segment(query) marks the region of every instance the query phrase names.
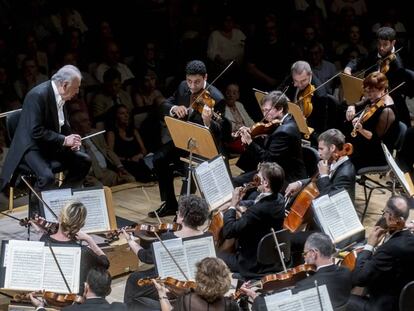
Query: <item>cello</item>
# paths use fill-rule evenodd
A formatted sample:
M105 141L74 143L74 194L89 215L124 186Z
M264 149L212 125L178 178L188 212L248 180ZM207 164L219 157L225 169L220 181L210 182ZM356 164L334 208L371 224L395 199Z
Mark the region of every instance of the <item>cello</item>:
M299 193L296 197L292 204L289 212L287 216L285 217L283 227L288 230L292 232L298 232L310 221L311 217L311 208L312 200L316 198L320 195L319 189L317 188L316 181L319 176L319 171L310 179L310 181ZM342 149L333 153L329 162L336 161L343 156L352 154L353 150L353 146L349 143L345 143Z

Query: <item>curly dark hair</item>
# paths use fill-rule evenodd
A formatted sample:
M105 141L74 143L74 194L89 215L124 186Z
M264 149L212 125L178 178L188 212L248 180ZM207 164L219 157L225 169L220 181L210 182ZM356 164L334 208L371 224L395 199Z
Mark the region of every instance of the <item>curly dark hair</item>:
M185 71L186 75L200 75L205 76L207 73L206 65L201 61L199 60L193 60L187 63Z
M209 213L209 208L205 199L199 197L195 195L190 195L188 196L181 196L178 203L178 209L179 215L183 217L183 223L187 226L191 228L195 229L204 224L208 217Z

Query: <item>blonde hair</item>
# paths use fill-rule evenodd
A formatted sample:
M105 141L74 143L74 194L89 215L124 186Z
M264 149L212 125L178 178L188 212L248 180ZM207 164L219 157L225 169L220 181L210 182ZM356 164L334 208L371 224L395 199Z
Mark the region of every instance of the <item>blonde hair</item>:
M231 277L230 270L222 259L218 258L211 257L207 257L202 260L196 264L197 270L195 278L197 285L195 291L198 295L209 303L212 303L218 299L223 297L226 292L230 289L231 283Z
M62 232L66 233L72 240L75 236L79 231L85 224L87 214L87 210L83 203L77 201L69 203L61 210L60 215L60 225L62 228Z

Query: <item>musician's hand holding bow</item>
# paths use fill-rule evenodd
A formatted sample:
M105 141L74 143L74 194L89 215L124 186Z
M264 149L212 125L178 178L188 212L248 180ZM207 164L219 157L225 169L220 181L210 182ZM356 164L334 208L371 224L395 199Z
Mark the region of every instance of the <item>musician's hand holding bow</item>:
M72 151L77 151L80 149L81 143L81 139L80 135L76 134L73 134L66 136L64 140L63 146L70 147Z
M295 181L297 182L290 183L287 187L285 191L285 197L289 197L299 192L302 187L302 183L299 181Z
M29 295L32 305L37 308L44 308L45 304L45 301L40 297L35 297L36 292L31 292L33 293L29 293Z
M346 119L347 121L351 121L355 116L355 105L352 105L348 106L346 113Z
M212 109L206 105L204 105L203 110L201 115L203 120L204 125L208 127L210 127L211 123L212 115Z
M172 114L173 114L179 118L182 119L187 116L188 112L187 107L183 106L185 105L182 105L178 106L174 106L171 110Z

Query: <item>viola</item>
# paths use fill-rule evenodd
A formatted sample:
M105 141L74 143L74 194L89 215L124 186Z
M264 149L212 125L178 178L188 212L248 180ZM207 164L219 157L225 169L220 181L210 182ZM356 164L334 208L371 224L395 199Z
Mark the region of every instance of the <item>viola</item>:
M158 282L162 283L167 286L177 289L191 289L196 288L196 282L192 281L181 281L171 277L167 277L163 279L157 278L148 278L140 279L137 281L137 285L141 287L142 286L150 285L154 283L153 282L152 280L156 280Z
M41 297L45 300L48 305L55 307L62 308L74 304L80 304L84 302L84 297L74 294L57 294L59 293L45 291L45 292L34 293L34 297ZM27 301L31 301L29 294L17 294L12 297L16 302Z
M163 233L169 231L177 231L181 229L183 225L176 223L162 223L157 225L147 224L137 224L129 226L123 228L126 232L131 233L138 235L142 231L149 233ZM107 241L113 241L119 238L119 235L122 233L122 229L118 229L103 233Z
M298 100L294 103L296 104L300 106L301 106L304 117L306 118L311 114L313 110L312 97L314 93L316 90L315 86L310 83L303 90L299 91L298 96Z
M263 277L261 280L263 290L267 291L271 291L285 288L292 287L299 281L307 277L310 273L314 273L316 270L316 266L308 264L303 264L290 269L288 269L284 272L280 272L275 274L271 274Z
M374 104L366 106L362 112L361 115L355 125L358 123L362 124L366 122L369 118L371 118L378 109L385 106L385 101L383 97L381 97L381 98L374 103ZM356 137L358 132L357 133L356 126L354 126L353 131L352 129L351 135L352 137Z
M389 71L390 65L390 63L394 61L396 58L396 53L391 53L384 59L380 60L380 69L379 71L384 74L385 74Z
M250 136L253 138L257 136L263 135L267 135L273 132L278 126L282 124L281 120L276 119L269 122L259 122L250 127Z
M344 156L348 156L352 154L353 152L353 145L350 143L346 143L342 146L344 147L340 150L335 151L332 156L332 160L335 161L336 161L342 157Z
M359 252L363 251L363 247L359 247L352 250L353 251L346 252L346 253L342 258L340 265L346 267L351 271L352 271L355 269L357 256Z

